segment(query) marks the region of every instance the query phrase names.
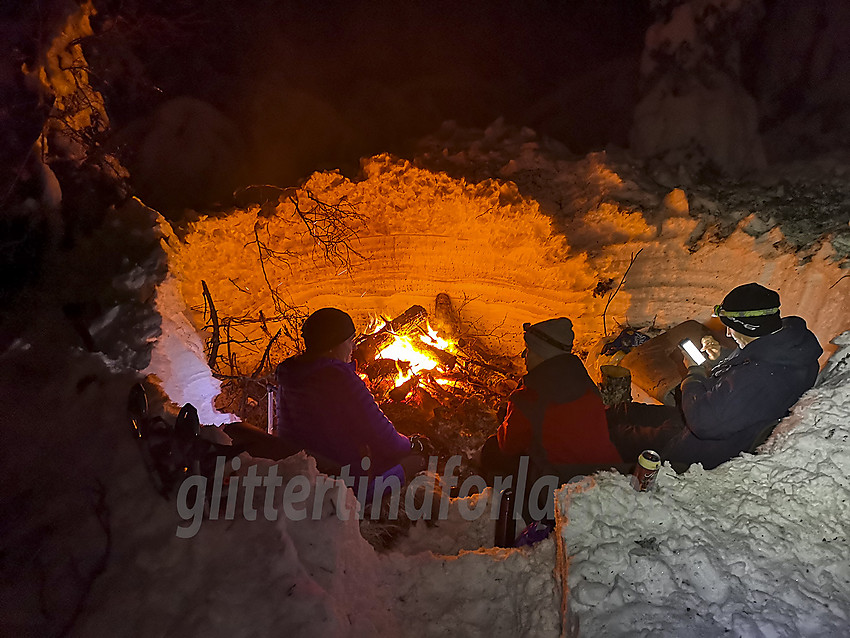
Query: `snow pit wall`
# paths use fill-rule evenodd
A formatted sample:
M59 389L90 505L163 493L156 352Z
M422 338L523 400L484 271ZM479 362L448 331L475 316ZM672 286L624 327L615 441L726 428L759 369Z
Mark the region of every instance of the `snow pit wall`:
M522 349L520 324L562 315L571 317L576 325L577 348L586 349L603 334L602 315L608 297L594 297L592 292L599 280L620 278L639 250L626 282L607 310L607 331L617 330L617 324L670 326L690 318L708 323L712 307L733 287L754 280L781 292L783 313L801 315L818 336L829 357L831 340L848 327L849 289L827 246L805 265L781 250L782 237L778 229L756 238L739 229L721 243L707 243L692 252L689 240L699 220L677 214L658 220L618 205L614 197L588 210L554 215L535 201L522 197L512 183L490 180L473 184L381 155L365 163L363 180L355 183L335 173L317 173L294 195L302 211L310 207L310 196L332 203L347 202L363 217L355 222L350 265L326 260L307 231L287 194L272 208L257 206L231 211L227 216L202 218L190 226L182 239L167 237L171 274L176 278L195 326L201 331L205 322L200 282L206 280L220 316L272 318L277 314L271 288L292 306L304 305L310 311L330 304L348 310L361 330L375 315L394 316L414 303L430 308L437 293L446 291L461 309L462 318L502 354L516 354ZM560 515L558 570L563 585L562 610L564 635L575 635L576 621L569 607L569 552L561 540L566 520ZM244 339L269 340L259 324L241 326ZM257 363L262 349L244 348L244 356ZM263 259L264 272L259 263L266 246L277 256ZM294 346L289 342L275 357L287 356Z
M353 182L336 173L315 173L301 189L285 192L278 202L234 210L223 216L205 217L190 225L183 239L167 238L171 274L176 277L194 325L202 331L205 321L201 281L206 281L220 317L265 317L269 322L239 325L240 339L265 344L278 328L273 319L279 314L272 291L288 304L309 312L324 306L337 306L351 313L361 331L377 316L395 316L415 303L431 309L437 293L448 292L468 329L500 354L517 355L522 349L521 324L566 315L575 322L577 350L587 350L603 333L603 312L609 297L591 294L599 281L612 278L618 283L634 255L640 250L624 285L606 309L606 326L609 334L621 325L669 327L687 319L709 322L711 309L734 286L754 280L781 292L783 314L797 314L805 318L828 352L831 339L849 327L846 308L850 307L850 279L840 280L843 273L832 261L828 246L803 266L793 254L782 253L778 228L756 239L739 229L722 243L707 244L691 253L687 241L699 221L685 215L647 221L650 215L626 209L616 203L616 175L607 167L593 163L600 175L583 176L591 197L602 191L600 180L606 180L606 200L588 210L553 212L542 210L540 203L523 197L512 182L487 180L474 184L383 155L365 161L362 181ZM317 199L356 212L348 221L352 232L346 259L327 260L297 212L309 211ZM264 348L249 343L232 345L237 357L251 367L258 363ZM296 345L282 337L271 361L291 355Z
M333 173L315 174L297 196L302 210L311 205L306 191L325 202L344 202L364 217L351 226L358 236L350 243L360 256L350 253L351 264L325 260L289 200L278 204L274 214L264 218L259 207L234 211L225 217L203 219L193 225L184 242L170 251L171 270L180 280L189 308L203 309L200 280L206 280L220 316L277 315L270 286L291 306L306 306L308 312L324 306L337 306L350 313L361 330L377 315L393 317L415 303L432 309L437 293L446 292L461 310L463 321L499 351L517 355L521 350L521 323L564 314L576 318L601 315L604 301L586 295L596 285L595 274L583 255L572 255L566 240L552 232L550 222L535 202L522 199L512 184L489 180L475 185L384 158L373 159L366 167L366 180L355 183ZM282 256L265 260L268 285L260 267L255 229L261 242ZM195 312L195 325L203 326L203 316ZM259 328L245 337L261 337Z
M846 447L850 434L850 335L850 331L834 339L840 349L833 355L815 387L806 392L756 455L743 454L708 472L697 465L681 476L663 465L650 492L635 492L626 477L607 471L581 482L564 485L556 494L560 563L570 565L559 574L573 615L581 619L581 636L633 636L638 626L644 635L687 636L846 636L850 611L846 541L850 511L850 458Z

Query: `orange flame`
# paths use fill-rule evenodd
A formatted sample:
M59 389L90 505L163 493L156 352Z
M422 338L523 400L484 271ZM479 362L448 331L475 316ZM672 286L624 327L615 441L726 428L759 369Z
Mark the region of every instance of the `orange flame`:
M417 342L422 342L450 353L454 348L454 343L438 336L432 328L428 325L428 335L420 335L418 339L413 336L394 335L394 340L377 353L377 358L391 359L406 362L410 364L409 370L404 373L399 371L395 380L396 387L400 386L414 375L422 372L435 370L440 364L438 360L416 347ZM448 382L439 379L437 383Z

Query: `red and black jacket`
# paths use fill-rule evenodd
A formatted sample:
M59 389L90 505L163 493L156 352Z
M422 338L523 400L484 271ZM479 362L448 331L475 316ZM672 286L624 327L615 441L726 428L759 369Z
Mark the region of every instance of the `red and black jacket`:
M500 450L506 454L529 454L538 465L568 465L617 464L623 461L609 438L604 406L598 391L579 358L572 354L564 354L544 361L524 376L520 387L511 394L506 418L499 428L497 434Z

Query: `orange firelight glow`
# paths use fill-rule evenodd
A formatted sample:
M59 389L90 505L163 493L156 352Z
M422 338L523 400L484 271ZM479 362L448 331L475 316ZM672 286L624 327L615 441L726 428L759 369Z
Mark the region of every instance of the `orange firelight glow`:
M441 365L439 361L416 346L417 342L421 342L436 348L450 352L454 349L454 343L438 336L436 332L429 326L427 335L419 335L418 339L414 336L395 335L394 340L378 352L377 358L389 359L406 362L410 364L408 371L404 372L399 371L395 381L396 388L407 381L414 375L426 371L432 371ZM449 381L437 379L437 383L444 384Z

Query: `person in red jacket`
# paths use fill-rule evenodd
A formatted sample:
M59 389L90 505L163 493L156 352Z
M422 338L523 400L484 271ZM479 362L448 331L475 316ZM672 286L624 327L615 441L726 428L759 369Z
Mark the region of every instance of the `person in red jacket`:
M574 335L571 320L561 317L534 324L524 324L525 358L527 370L519 387L510 395L506 417L499 427L495 438L488 441L482 451L482 464L487 474L512 473L520 455L528 455L531 476L556 475L564 482L574 476L610 467L623 461L609 438L605 408L596 386L589 376L582 362L572 351Z

